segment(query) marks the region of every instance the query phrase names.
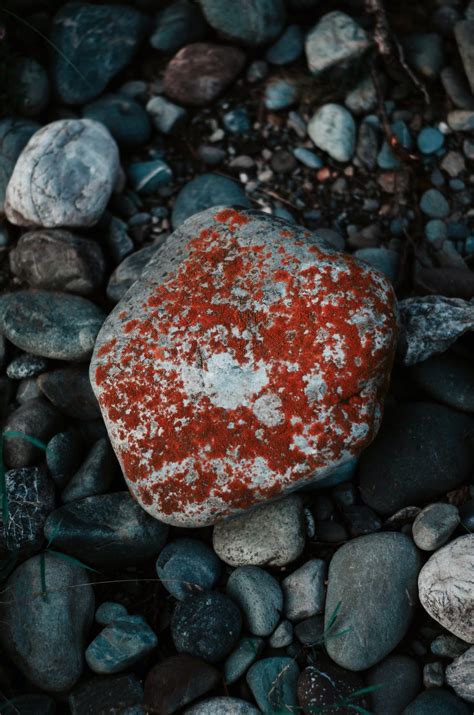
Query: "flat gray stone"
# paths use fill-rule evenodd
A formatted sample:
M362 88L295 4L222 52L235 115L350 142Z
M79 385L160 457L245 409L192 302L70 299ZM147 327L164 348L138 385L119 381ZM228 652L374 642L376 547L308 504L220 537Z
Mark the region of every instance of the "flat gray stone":
M446 542L457 527L460 521L460 517L458 509L455 505L443 503L436 503L425 507L416 518L412 526L413 539L418 547L425 551L434 551L439 548Z
M279 621L283 606L283 595L279 583L271 574L256 566L242 566L234 570L227 581L226 592L239 607L244 616L246 626L252 635L261 636L267 636L271 634Z
M327 72L336 70L341 73L353 67L361 58L369 48L370 42L366 33L354 19L341 11L334 11L324 15L309 33L306 38L305 48L309 68L312 74L317 77Z
M300 621L323 611L326 592L325 584L326 572L326 563L320 559L311 559L302 566L285 578L282 583L282 588L284 596L284 610L286 617L293 621Z

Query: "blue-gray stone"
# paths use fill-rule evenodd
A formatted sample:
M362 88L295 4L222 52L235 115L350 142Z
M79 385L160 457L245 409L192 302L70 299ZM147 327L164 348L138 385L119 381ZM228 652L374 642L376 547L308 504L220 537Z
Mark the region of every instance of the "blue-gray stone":
M308 134L316 146L326 152L334 159L341 162L346 162L350 160L355 150L356 132L356 126L353 118L349 111L343 106L332 103L323 105L319 108L310 120L307 128Z
M48 361L41 357L25 353L13 359L8 365L6 369L7 378L8 377L13 380L21 380L23 379L37 376L46 370L48 366Z
M306 148L302 147L298 147L293 150L294 156L305 166L317 170L323 167L323 163L319 156L318 156L312 151Z
M263 60L256 60L249 64L246 75L247 80L251 83L256 83L261 81L267 77L269 70L268 64Z
M302 55L304 48L304 39L302 29L297 25L289 25L284 32L272 46L267 51L265 57L270 64L279 65L286 65L291 63L297 59Z
M151 131L150 121L146 112L142 106L132 98L118 94L106 94L83 108L82 113L84 117L100 122L105 125L118 144L128 147L138 146L148 141Z
M161 96L156 96L149 100L146 106L146 110L151 116L154 126L161 132L165 134L170 134L185 121L187 114L186 110L182 107L177 105Z
M306 54L309 68L313 75L320 76L327 72L337 72L338 75L354 67L368 49L370 45L370 41L365 31L359 26L355 20L342 12L337 10L324 15L307 35L305 45Z
M185 220L196 213L215 206L238 206L250 208L251 204L241 185L230 179L214 174L208 173L196 177L185 185L178 194L172 213L172 224L174 229L181 225Z
M420 202L420 208L424 214L432 218L437 218L441 219L445 218L449 215L450 211L449 203L441 192L436 189L429 189L423 193Z
M44 67L34 59L29 57L19 57L15 62L11 80L12 86L12 99L14 110L23 116L31 117L40 114L48 104L50 96L50 90L48 76Z
M128 289L140 276L144 268L148 262L153 257L159 246L155 244L151 244L131 254L122 261L112 274L107 285L107 298L116 304Z
M189 0L176 0L172 4L160 11L156 17L155 28L149 42L153 48L165 53L171 53L175 52L185 45L199 40L205 37L207 25L199 9Z
M109 440L105 438L101 438L92 447L78 471L73 475L63 491L61 495L63 503L67 503L90 496L105 493L108 489L116 472L117 463L112 449Z
M292 80L278 79L269 82L265 87L264 102L267 109L274 111L282 110L291 106L297 101L299 93L297 85Z
M376 248L365 248L359 249L354 252L354 257L368 263L373 267L388 277L393 284L397 278L400 260L400 256L398 252L381 247Z
M88 665L96 674L112 674L120 672L132 666L149 653L158 645L158 638L141 615L126 615L117 618L103 629L90 644L85 652L85 658Z
M336 663L349 670L360 671L375 665L393 650L407 632L417 603L417 579L421 564L419 553L410 538L397 532L382 532L359 537L348 542L338 549L330 562L325 613L325 628L333 627L338 634L337 638L328 638L326 644L327 653ZM334 622L334 612L337 616Z
M366 75L359 81L351 92L345 97L345 105L350 111L357 115L365 114L373 110L377 104L377 94L375 86L371 76L370 75Z
M207 699L198 703L185 710L183 715L259 715L260 711L255 706L244 700L238 698L226 696L220 696Z
M63 488L70 478L80 466L83 454L83 446L82 441L79 435L76 431L71 430L64 432L59 432L52 437L47 444L46 453L46 462L50 475L59 489Z
M161 187L170 183L173 175L170 165L159 159L149 161L133 163L128 166L127 171L128 176L134 190L141 194L152 194Z
M474 236L468 236L465 241L465 250L466 254L471 255L474 253Z
M375 688L371 694L373 715L399 715L403 710L417 695L420 691L422 686L421 668L418 662L410 656L398 654L392 654L374 666L367 674L367 685Z
M260 660L249 669L246 680L259 707L265 715L272 715L276 712L291 711L297 707L297 683L300 672L296 661L289 657L271 657Z
M282 32L285 21L285 9L283 0L242 0L237 3L230 3L226 0L199 0L199 3L208 22L213 28L226 37L240 43L256 46L268 43L275 39Z
M58 555L48 553L32 557L17 567L5 584L9 598L2 599L0 606L0 640L4 653L8 655L27 679L42 690L54 692L62 692L74 686L82 674L85 639L92 621L94 608L94 593L86 571L78 565L69 563Z
M465 186L465 184L462 180L455 178L449 180L449 186L452 190L456 191L460 191L464 190Z
M425 690L412 701L403 711L402 715L472 715L472 711L468 704L456 696L448 690L436 687Z
M312 489L324 489L350 480L354 476L358 462L357 458L353 458L339 467L333 472L323 479L312 485Z
M426 155L434 154L442 148L444 144L444 136L438 129L431 127L425 127L419 132L417 139L417 146L422 153Z
M474 413L474 375L471 362L460 356L446 352L429 358L411 367L410 372L412 378L430 397L451 407L466 412Z
M211 590L218 582L221 572L221 562L210 547L196 539L182 538L171 542L164 547L156 563L157 574L166 590L179 600L183 600L194 591L202 591Z
M237 681L248 669L255 661L264 649L265 642L262 638L251 636L241 638L233 652L227 658L224 665L225 683L231 684Z
M251 121L247 109L243 107L239 107L224 114L222 120L225 127L230 133L237 134L242 134L248 132L252 126Z
M234 570L230 576L227 583L226 592L240 608L244 616L246 626L253 635L260 636L267 636L271 634L279 621L283 608L283 593L277 580L265 570L256 566L243 566Z
M4 214L4 204L6 189L15 165L16 161L24 147L32 136L41 126L37 123L29 120L16 118L8 118L0 121L0 215Z
M415 33L405 38L403 42L408 63L425 78L431 80L438 78L444 62L442 39L438 34L432 33Z
M212 663L218 662L226 658L234 648L240 635L242 624L242 619L239 609L231 599L219 592L212 591L205 593L189 595L185 600L178 603L171 621L171 634L176 650L180 653L186 653Z
M293 627L292 623L287 620L283 620L277 627L271 635L268 641L269 646L272 648L281 648L289 646L293 641L294 634Z
M282 207L276 207L273 212L273 215L279 218L281 218L292 223L296 223L296 220L293 214L286 209Z
M426 223L424 231L426 239L434 244L438 246L442 244L446 240L448 236L448 231L445 222L439 219L432 219Z
M385 140L377 158L377 163L380 169L389 170L400 168L400 160L395 155L389 146ZM391 129L395 137L404 149L409 150L412 148L413 142L409 130L404 121L399 120L391 125Z
M109 601L105 601L96 609L95 618L96 622L102 625L108 625L118 618L128 615L127 609L120 603Z
M147 20L144 15L130 6L116 5L96 5L80 2L72 2L66 4L58 11L53 20L50 38L57 50L52 54L53 59L52 72L55 86L61 100L67 104L77 105L86 103L101 94L112 78L130 62L144 35Z
M455 240L462 240L466 239L469 234L469 227L466 222L460 221L452 221L447 224L448 238Z
M53 359L81 361L89 358L100 328L105 318L105 313L90 301L82 297L37 290L26 290L3 295L0 299L0 330L7 339L19 348L33 354Z

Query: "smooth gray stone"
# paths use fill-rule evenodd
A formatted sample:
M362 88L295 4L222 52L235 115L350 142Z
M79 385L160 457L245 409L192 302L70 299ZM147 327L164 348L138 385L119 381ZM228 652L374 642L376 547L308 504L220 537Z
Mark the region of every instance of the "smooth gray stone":
M95 225L103 213L119 175L119 157L117 145L106 128L100 123L87 119L63 119L48 124L34 134L19 156L7 187L5 202L5 212L9 221L16 225L46 227L50 228Z
M105 601L97 609L95 615L95 620L102 625L108 625L118 618L128 615L127 609L122 604L109 601Z
M157 574L166 590L179 600L184 600L191 592L212 590L217 583L221 573L221 562L211 548L205 543L197 539L185 538L179 538L167 544L161 552L156 563Z
M460 517L458 508L454 504L439 503L435 503L424 508L416 518L412 526L412 532L415 543L419 548L425 551L434 551L441 547L446 542L457 527L460 522Z
M118 465L110 443L108 439L102 438L96 442L86 457L83 463L79 469L72 477L62 492L61 496L63 503L68 503L82 499L91 496L105 493L108 489L118 468Z
M353 671L364 670L379 662L395 648L409 628L417 600L417 579L421 564L419 553L410 538L397 532L384 532L359 537L345 544L335 554L330 562L328 578L328 588L325 611L325 626L327 629L336 612L337 614L332 631L339 633L347 629L351 630L335 638L328 638L326 644L328 654L339 665Z
M231 684L237 681L257 659L263 650L265 645L264 639L257 637L250 636L241 638L235 649L227 658L224 664L225 683Z
M320 107L308 122L308 134L315 145L320 149L326 152L337 161L346 162L350 160L355 150L356 134L356 126L353 118L349 111L341 105L330 103Z
M185 45L203 39L208 28L200 10L189 0L175 0L172 4L163 8L157 15L153 32L149 41L153 48L162 52L169 53L175 52Z
M204 210L218 205L227 206L239 206L250 208L250 202L240 184L228 178L209 173L195 177L182 188L176 199L172 214L172 224L175 229L191 216Z
M48 441L58 429L61 421L58 413L43 397L28 400L22 404L9 415L4 426L4 433L17 433L37 439L44 443ZM39 462L44 456L44 451L26 438L20 437L6 437L4 441L3 454L5 463L8 467L17 468L25 467Z
M74 686L82 674L85 639L93 618L94 604L94 593L87 572L79 566L70 564L59 556L48 553L31 558L20 565L8 579L5 594L9 596L0 603L0 640L6 652L26 678L44 691L61 692ZM43 581L41 564L44 560L44 579ZM43 594L44 581L47 595Z
M291 712L297 705L296 691L298 678L300 673L298 665L294 659L287 657L271 657L260 660L251 667L246 676L246 680L259 707L265 715L272 715L275 711L284 710Z
M366 33L353 18L340 11L334 11L324 15L306 36L305 50L310 71L314 76L320 76L327 72L332 72L336 71L338 75L352 68L361 58L369 48L370 42Z
M17 160L22 150L34 133L40 129L40 125L34 121L18 118L7 118L0 121L0 215L4 215L4 205L6 190Z
M430 357L426 360L410 367L410 376L430 397L456 409L468 412L474 412L474 363L460 356L450 353L444 353Z
M128 256L119 264L110 277L107 287L107 298L114 303L118 302L130 287L140 276L147 263L151 260L161 244L150 244Z
M133 666L153 650L158 645L158 639L143 617L138 615L126 615L118 618L104 628L89 645L85 653L86 662L93 672L100 674L115 674Z
M326 574L326 562L320 559L310 559L298 569L285 578L282 582L282 587L284 598L284 614L292 621L300 621L323 611L326 592L325 582Z
M151 133L151 124L146 111L138 102L124 94L106 94L84 107L82 111L83 117L102 123L108 130L118 144L128 149L140 146L149 140Z
M283 0L246 0L236 3L222 2L222 0L198 0L207 21L211 26L225 37L246 45L257 46L267 43L277 38L283 30L285 19L285 9Z
M79 467L82 461L84 450L82 440L78 432L71 430L57 433L53 436L48 443L45 455L48 469L57 487L62 489Z
M447 666L445 675L447 684L451 687L459 697L468 702L474 703L474 646L473 646Z
M82 420L93 420L100 417L100 409L90 384L87 368L73 366L49 371L39 376L37 382L41 391L54 406L63 413L71 417Z
M394 654L389 656L369 670L367 677L367 686L381 686L371 693L373 715L399 715L402 711L418 694L422 687L421 669L419 663L411 656Z
M431 688L424 691L419 695L404 709L402 715L472 715L472 710L468 705L449 691L442 688Z
M84 361L90 357L99 330L105 318L105 313L88 299L63 293L30 289L0 296L0 330L7 339L17 347L27 352L47 358L70 361Z
M261 712L255 706L248 702L238 698L221 696L219 697L210 698L190 707L185 710L183 715L257 715Z
M270 574L263 569L256 566L243 566L234 570L227 581L226 592L240 608L244 616L246 626L252 635L261 636L268 636L272 633L280 619L283 608L283 593L277 580Z

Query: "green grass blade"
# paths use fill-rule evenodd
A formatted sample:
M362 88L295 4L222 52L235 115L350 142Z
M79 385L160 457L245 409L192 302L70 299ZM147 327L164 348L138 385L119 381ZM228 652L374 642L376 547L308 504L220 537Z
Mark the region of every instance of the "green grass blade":
M42 597L47 598L47 590L46 577L45 554L41 552L40 557L40 573L41 585Z
M59 520L57 524L55 526L48 541L46 546L46 550L50 550L50 546L52 545L58 534L63 520Z
M73 557L58 551L51 549L47 549L47 553L55 555L59 557L75 566L81 567L89 571L99 574L100 572L93 568L85 564L79 560Z
M3 433L3 438L20 438L25 440L29 442L35 446L45 451L47 450L47 445L40 440L30 435L23 433L19 431L9 431Z
M333 612L330 617L327 627L325 629L325 633L329 632L332 628L334 625L338 615L340 609L342 605L342 601L338 602Z
M7 490L6 479L6 475L4 462L3 457L3 438L0 438L0 487L1 501L2 517L5 534L6 535L7 528L9 519L9 506Z

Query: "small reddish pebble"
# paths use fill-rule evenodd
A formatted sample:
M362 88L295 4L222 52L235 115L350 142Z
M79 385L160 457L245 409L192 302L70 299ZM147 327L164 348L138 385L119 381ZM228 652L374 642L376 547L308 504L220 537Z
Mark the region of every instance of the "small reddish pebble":
M395 298L388 280L370 267L332 249L303 229L254 210L210 209L192 217L162 245L142 275L106 320L97 340L90 375L115 450L132 493L149 513L166 523L199 528L321 478L368 446L378 429L396 342Z

